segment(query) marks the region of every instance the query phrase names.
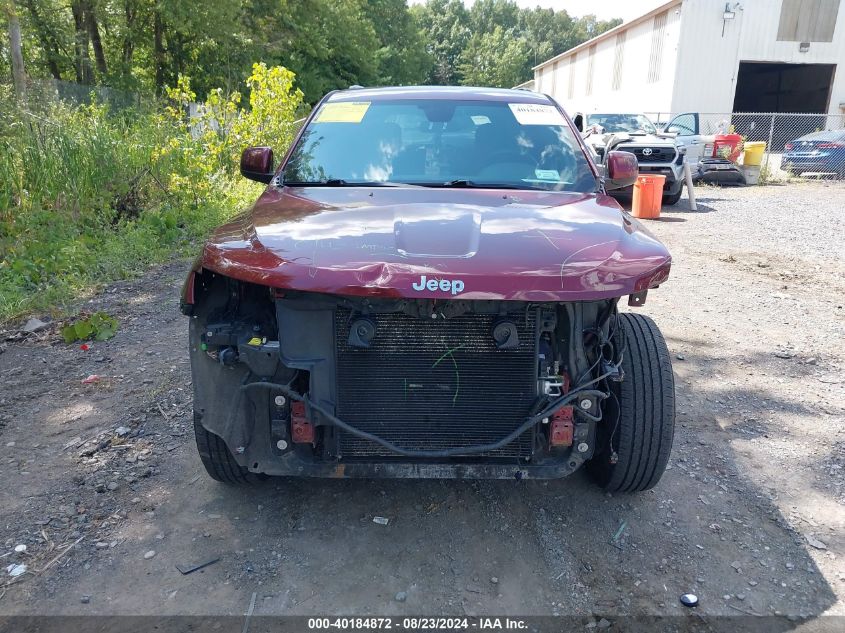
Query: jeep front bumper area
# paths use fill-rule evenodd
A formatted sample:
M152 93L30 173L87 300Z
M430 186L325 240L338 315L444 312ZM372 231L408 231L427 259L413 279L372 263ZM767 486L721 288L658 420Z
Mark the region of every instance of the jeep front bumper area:
M567 476L593 457L597 427L607 395L606 379L621 378L610 340L616 300L546 304L490 301L398 301L358 300L305 293L288 293L274 301L273 313L248 308L235 320L223 305L191 318L190 343L197 423L223 440L239 466L253 473L322 477L549 479Z

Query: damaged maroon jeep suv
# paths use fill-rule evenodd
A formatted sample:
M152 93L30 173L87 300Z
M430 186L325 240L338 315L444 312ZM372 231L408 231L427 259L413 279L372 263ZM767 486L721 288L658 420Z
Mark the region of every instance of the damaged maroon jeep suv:
M656 485L666 466L674 435L674 381L666 344L651 318L617 310L620 297L638 308L650 290L667 280L672 259L666 249L605 192L632 184L638 169L633 154L611 152L600 174L567 114L547 96L520 90L426 87L355 89L331 93L318 104L277 168L270 147L248 148L241 158L242 175L269 184L249 212L217 230L205 245L183 288L182 311L189 316L196 440L203 464L214 479L240 484L264 476L435 478L561 478L584 466L601 487L615 491L639 491Z

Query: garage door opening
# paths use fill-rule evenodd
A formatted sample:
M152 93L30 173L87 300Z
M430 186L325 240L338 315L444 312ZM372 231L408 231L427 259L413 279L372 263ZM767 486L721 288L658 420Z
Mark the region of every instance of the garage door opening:
M824 128L826 123L825 113L828 107L835 68L834 64L800 64L740 62L733 113L800 113L819 114L819 117L777 117L777 126L773 121L774 116L763 114L734 114L732 121L737 132L743 135L750 141L768 141L775 147L781 147L790 140L806 132Z
M799 64L740 62L733 108L733 112L770 112L823 113L827 111L834 71L836 66L832 64Z

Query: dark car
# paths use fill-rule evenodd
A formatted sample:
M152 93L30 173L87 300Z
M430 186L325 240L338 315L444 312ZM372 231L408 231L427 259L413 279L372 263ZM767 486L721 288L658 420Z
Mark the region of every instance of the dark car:
M839 178L845 178L845 130L815 132L786 143L784 149L781 160L781 169L797 175L802 175L806 173L833 173Z
M245 149L240 167L245 176L270 184L248 213L215 231L183 286L182 310L189 315L196 440L202 461L211 477L226 482L248 482L262 474L324 477L559 478L584 465L607 490L641 491L657 484L669 458L674 426L674 378L665 342L650 318L617 310L620 297L642 306L648 291L667 281L671 260L666 248L604 192L632 184L638 171L634 155L624 151L607 156L606 180L600 177L569 117L547 96L515 90L427 87L347 90L328 94L315 108L278 168L268 147Z

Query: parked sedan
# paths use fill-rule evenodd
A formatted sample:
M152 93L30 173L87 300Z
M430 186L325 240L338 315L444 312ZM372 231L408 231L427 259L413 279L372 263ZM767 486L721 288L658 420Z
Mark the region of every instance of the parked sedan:
M799 175L810 172L819 173L835 173L839 179L845 177L845 130L813 132L785 144L784 151L781 160L781 169Z

